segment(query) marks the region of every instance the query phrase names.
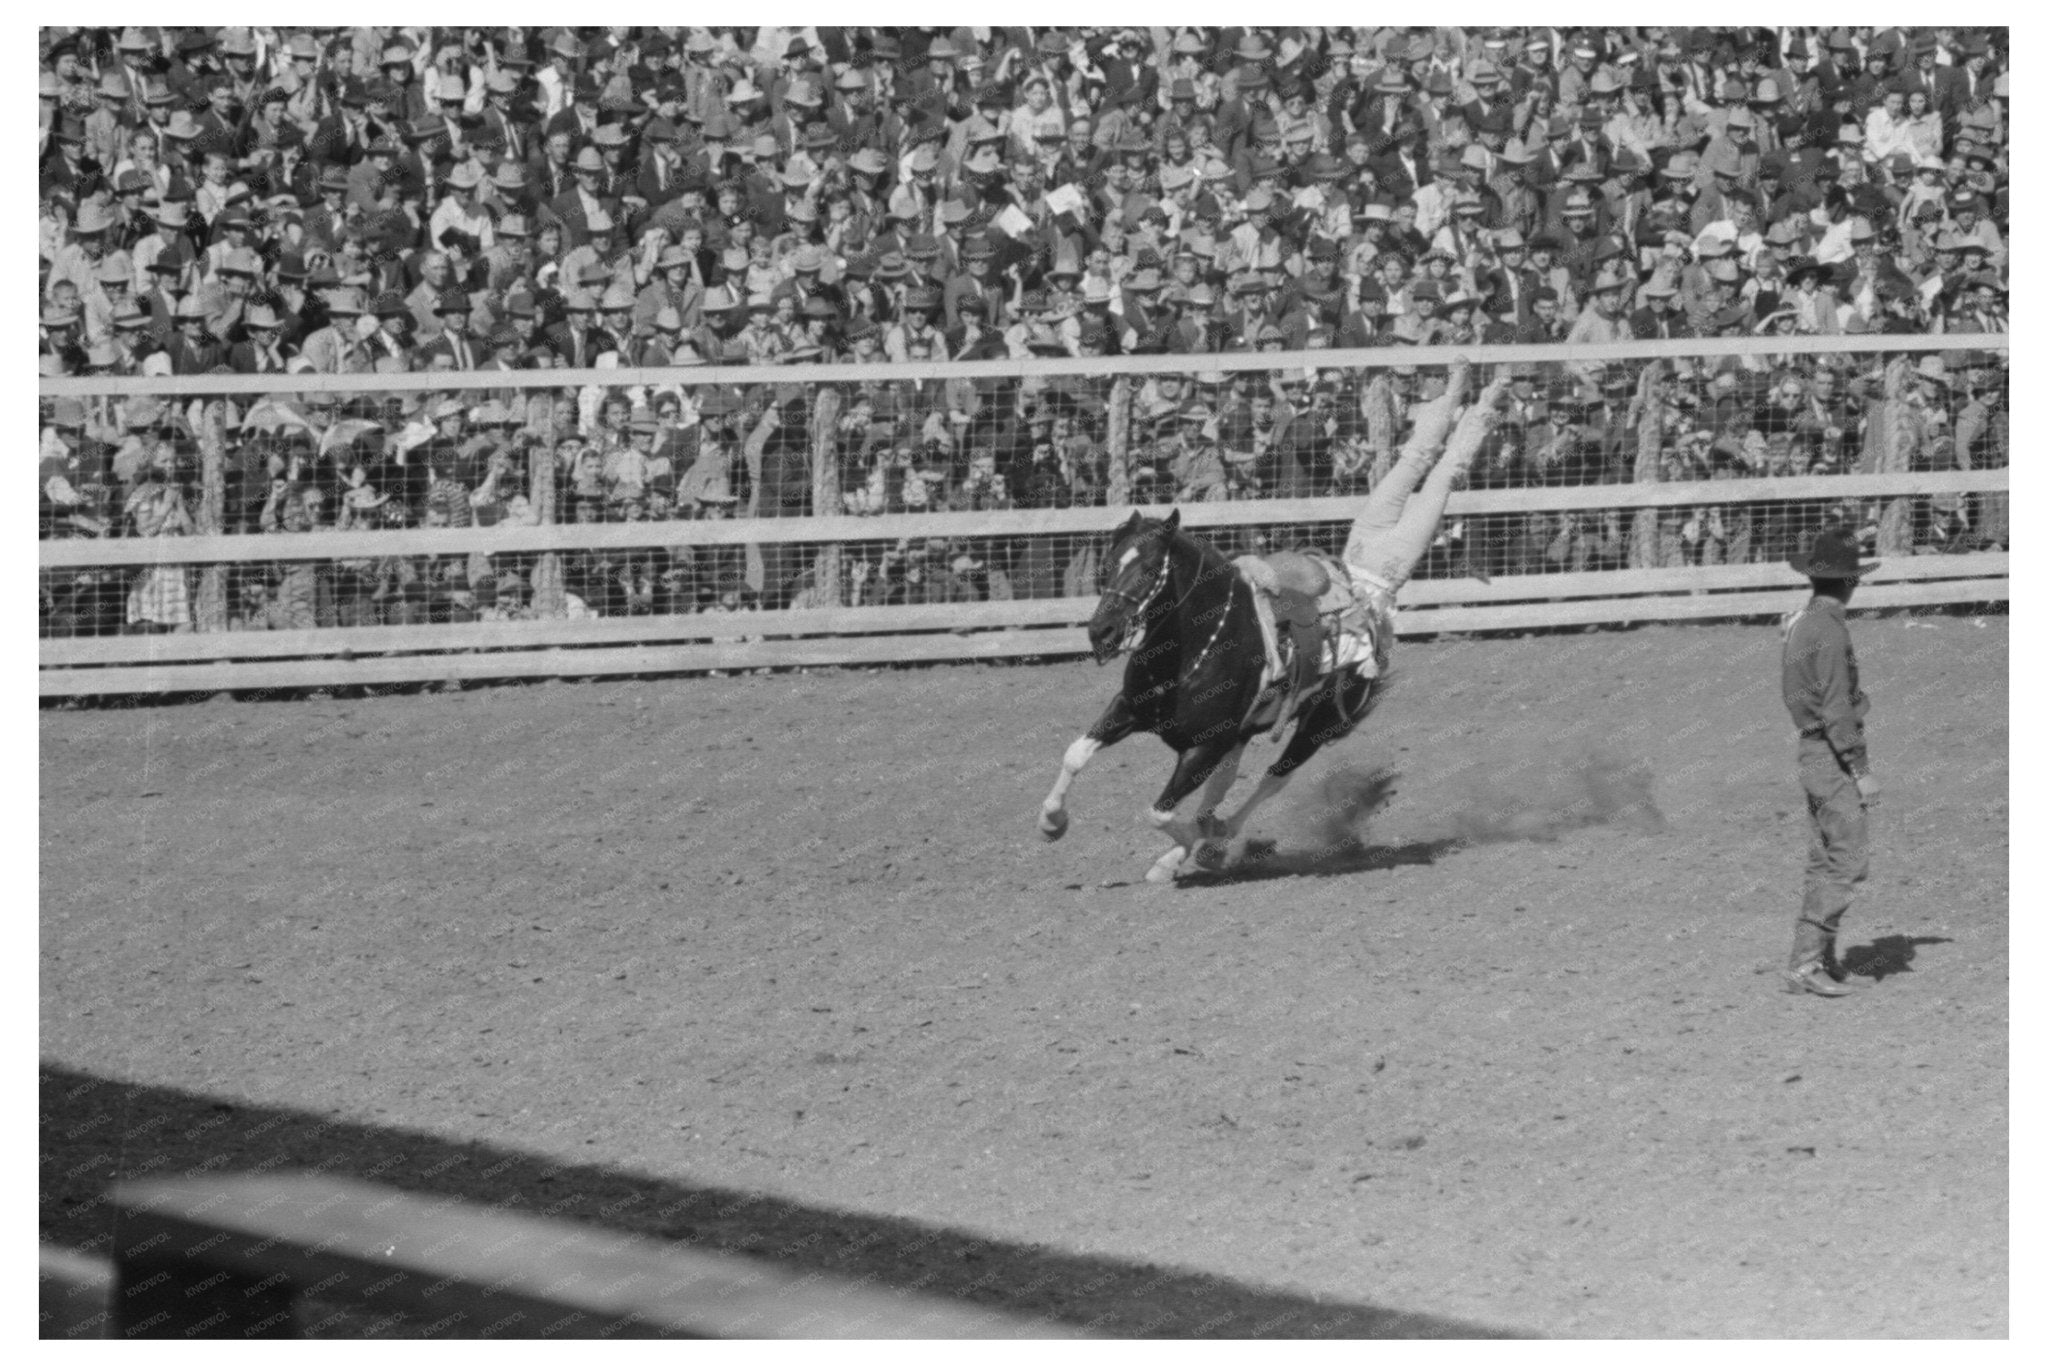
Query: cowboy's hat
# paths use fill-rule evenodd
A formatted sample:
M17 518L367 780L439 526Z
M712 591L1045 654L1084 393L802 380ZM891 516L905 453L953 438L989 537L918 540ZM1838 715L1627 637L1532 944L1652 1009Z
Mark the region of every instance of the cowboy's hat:
M1795 572L1814 579L1857 579L1879 567L1880 561L1860 561L1853 536L1838 530L1824 530L1816 535L1805 552L1796 552L1788 560L1789 567Z

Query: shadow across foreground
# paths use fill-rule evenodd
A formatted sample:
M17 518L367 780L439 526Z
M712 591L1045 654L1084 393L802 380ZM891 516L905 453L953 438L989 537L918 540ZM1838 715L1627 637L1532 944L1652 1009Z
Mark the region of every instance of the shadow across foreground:
M755 1255L782 1263L1052 1319L1113 1337L1304 1338L1496 1338L1516 1335L1432 1316L1357 1304L1336 1304L1195 1272L996 1240L898 1218L830 1210L735 1189L676 1182L594 1164L566 1164L511 1149L271 1107L251 1107L176 1088L122 1082L45 1063L40 1070L40 1227L42 1240L104 1257L113 1248L113 1212L105 1192L117 1181L146 1177L310 1170L649 1236L704 1250ZM344 1313L334 1318L336 1336L418 1336L416 1326Z

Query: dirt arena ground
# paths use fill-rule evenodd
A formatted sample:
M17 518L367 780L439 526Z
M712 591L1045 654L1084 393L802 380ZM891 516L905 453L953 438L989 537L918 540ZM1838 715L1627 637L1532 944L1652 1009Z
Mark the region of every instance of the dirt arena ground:
M1106 752L1076 785L1069 838L1042 844L1032 822L1063 747L1107 700L1114 678L1086 663L512 687L356 700L206 703L41 713L42 1236L104 1249L106 1185L123 1175L310 1165L836 1269L1132 1334L1994 1337L2007 1333L2007 619L1856 619L1884 804L1874 818L1874 875L1846 925L1849 964L1873 989L1839 1002L1783 995L1773 974L1788 947L1806 836L1769 625L1403 644L1398 687L1366 730L1319 758L1255 830L1277 849L1238 874L1145 886L1157 841L1140 820L1170 757L1150 736Z

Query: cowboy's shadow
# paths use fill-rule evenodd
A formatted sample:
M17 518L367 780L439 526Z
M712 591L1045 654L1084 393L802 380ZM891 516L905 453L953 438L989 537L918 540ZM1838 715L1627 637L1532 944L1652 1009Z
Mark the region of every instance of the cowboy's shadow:
M1911 936L1895 934L1881 937L1868 944L1853 946L1844 952L1840 960L1842 968L1849 974L1879 981L1892 974L1910 972L1919 946L1952 943L1950 938L1938 936Z

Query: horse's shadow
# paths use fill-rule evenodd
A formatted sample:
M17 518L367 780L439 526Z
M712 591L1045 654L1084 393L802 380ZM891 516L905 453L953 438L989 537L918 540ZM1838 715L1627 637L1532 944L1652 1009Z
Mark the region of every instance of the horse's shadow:
M1280 850L1268 841L1251 841L1239 862L1222 869L1191 869L1176 880L1176 887L1197 888L1289 878L1342 876L1408 865L1431 865L1466 842L1460 839L1444 838L1385 845L1354 842L1325 848Z
M1868 944L1851 947L1841 955L1841 966L1847 973L1880 981L1890 975L1912 971L1911 965L1919 946L1952 943L1950 938L1938 936L1911 936L1895 934L1880 937Z

